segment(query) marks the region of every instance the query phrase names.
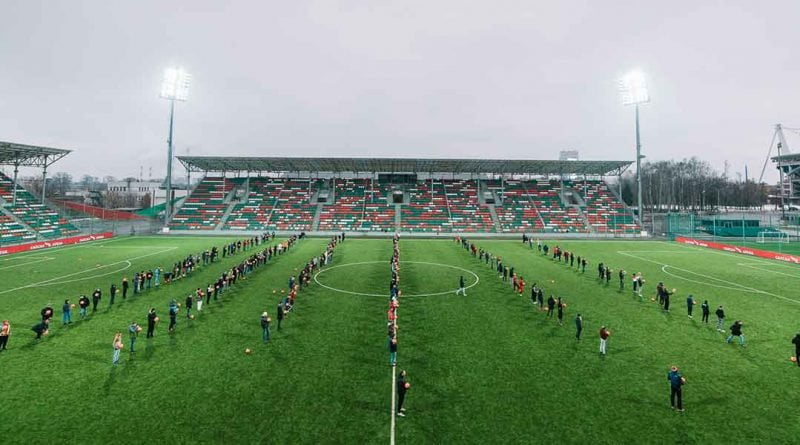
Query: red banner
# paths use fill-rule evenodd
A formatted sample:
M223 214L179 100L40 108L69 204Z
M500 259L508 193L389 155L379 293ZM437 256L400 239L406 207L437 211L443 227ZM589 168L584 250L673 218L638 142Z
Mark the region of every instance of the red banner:
M778 260L796 264L800 264L800 256L749 248L726 244L683 237L676 237L674 241L684 244L708 248L757 257Z
M48 241L43 241L5 247L0 247L0 255L4 255L29 251L68 245L88 242L98 240L107 239L113 237L113 232L105 232L96 234L75 236Z

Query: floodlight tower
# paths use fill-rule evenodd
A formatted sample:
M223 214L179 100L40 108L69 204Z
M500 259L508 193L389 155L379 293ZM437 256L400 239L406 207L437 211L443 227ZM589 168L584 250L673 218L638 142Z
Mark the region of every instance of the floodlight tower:
M640 221L640 225L643 220L641 173L641 160L644 156L641 155L641 148L639 118L639 105L650 101L646 80L643 73L635 69L622 77L619 82L619 89L622 96L623 105L635 105L635 111L636 151L636 165L637 171L636 175L637 187L637 203Z
M188 93L191 76L184 69L177 67L174 67L165 69L160 95L160 97L170 101L170 116L169 125L168 148L166 186L165 215L164 222L166 226L171 215L172 168L173 148L173 133L174 111L175 101L186 101L188 98Z

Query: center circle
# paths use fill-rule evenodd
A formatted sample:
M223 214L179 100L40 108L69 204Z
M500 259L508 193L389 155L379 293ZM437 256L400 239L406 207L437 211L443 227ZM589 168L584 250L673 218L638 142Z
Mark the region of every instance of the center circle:
M388 272L388 262L384 261L368 261L364 262L358 262L342 264L326 268L321 270L314 275L314 281L324 288L337 292L353 295L376 297L389 297L388 291L384 294L357 292L341 289L326 285L318 280L318 277L324 273L339 268L343 268L368 264L385 264ZM475 281L464 288L469 289L477 285L480 279L475 273L467 269L461 267L445 264L429 262L411 261L403 261L402 264L414 264L443 267L458 270L474 276ZM411 297L423 297L444 295L454 293L458 289L447 290L447 291L431 293L417 294L404 294L402 298Z

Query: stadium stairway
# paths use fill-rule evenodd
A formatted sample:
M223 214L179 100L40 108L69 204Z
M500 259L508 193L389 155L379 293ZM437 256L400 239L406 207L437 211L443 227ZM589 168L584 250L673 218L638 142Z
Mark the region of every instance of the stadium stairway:
M322 212L324 207L324 203L320 202L318 202L315 210L311 228L312 231L318 231L319 228L320 218Z
M215 228L217 230L222 230L228 220L236 205L243 201L246 202L249 196L249 185L250 179L248 176L242 184L232 188L228 193L223 201L228 203L228 206L221 217L219 222ZM242 198L235 199L238 195Z
M502 231L499 219L496 212L495 205L493 204L487 204L488 209L491 216L494 227L494 231L497 233L501 233Z
M400 232L402 224L402 205L400 204L395 204L395 230L396 232Z

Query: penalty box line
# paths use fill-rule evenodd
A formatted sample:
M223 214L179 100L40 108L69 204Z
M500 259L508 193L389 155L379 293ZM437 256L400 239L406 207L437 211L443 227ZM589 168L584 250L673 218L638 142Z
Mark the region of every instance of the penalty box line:
M661 261L657 261L624 252L617 252L622 255L631 257L643 261L661 266L662 272L679 279L703 285L731 290L747 292L747 291L771 296L791 302L800 305L800 301L769 292L761 289L749 287L732 281L722 279L675 266L670 265ZM674 269L680 271L701 277L710 280L724 283L726 285L721 285L707 282L694 280L669 272L668 268Z

